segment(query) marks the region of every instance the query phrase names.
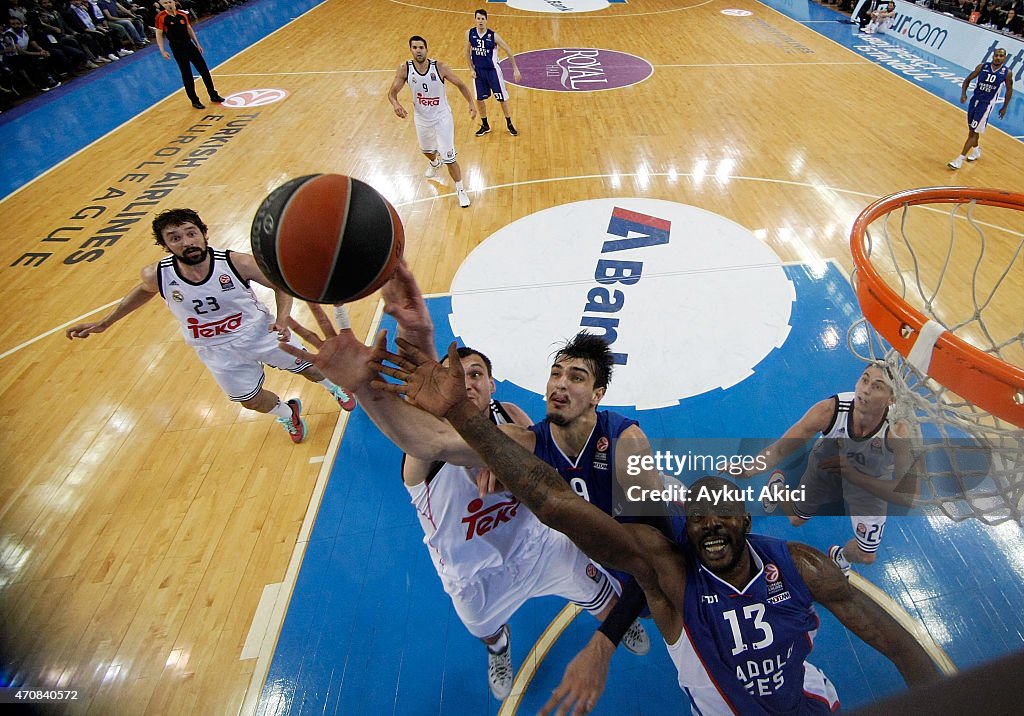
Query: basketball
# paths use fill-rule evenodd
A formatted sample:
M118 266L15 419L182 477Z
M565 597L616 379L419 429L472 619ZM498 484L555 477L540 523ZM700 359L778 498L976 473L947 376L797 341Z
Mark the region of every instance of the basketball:
M390 278L404 252L404 230L401 220L393 206L371 186L355 178L336 174L312 174L290 180L275 189L263 200L254 217L251 229L251 249L259 267L273 284L296 298L316 303L337 304L351 301L370 295Z

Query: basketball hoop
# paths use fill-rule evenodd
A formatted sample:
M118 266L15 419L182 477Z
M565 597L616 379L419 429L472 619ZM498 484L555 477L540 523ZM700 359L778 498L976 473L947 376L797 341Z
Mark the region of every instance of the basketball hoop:
M865 319L851 327L848 339L852 351L864 360L885 359L895 376L897 405L893 416L911 423L926 465L925 491L918 502L938 507L956 521L974 516L992 525L1010 519L1020 520L1024 509L1024 366L1024 204L1024 194L987 189L940 187L902 191L874 202L857 217L850 236L855 267L853 282Z

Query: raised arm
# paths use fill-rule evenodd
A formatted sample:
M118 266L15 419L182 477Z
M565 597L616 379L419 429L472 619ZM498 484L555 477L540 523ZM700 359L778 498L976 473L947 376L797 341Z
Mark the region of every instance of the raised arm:
M858 589L853 588L834 562L819 551L803 544L790 542L789 549L799 572L815 600L827 608L854 634L884 655L895 665L909 687L936 681L940 676L938 668L912 634L875 602Z
M65 333L68 339L85 338L94 333L102 333L113 324L139 308L155 296L159 291L156 275L156 264L151 264L142 269L140 283L136 286L123 298L112 312L98 322L90 322L78 324L67 329Z

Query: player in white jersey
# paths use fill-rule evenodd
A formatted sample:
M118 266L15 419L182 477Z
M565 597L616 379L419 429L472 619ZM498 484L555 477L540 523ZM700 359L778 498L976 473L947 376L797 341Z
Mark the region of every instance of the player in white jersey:
M488 482L485 470L457 465L443 450L427 460L413 457L434 439L430 431L399 432L389 428L388 415L393 397L368 385L377 375L367 364L372 352L346 330L337 335L321 308L311 306L326 340L293 322L294 330L321 353L317 355L284 347L295 356L309 356L345 373L344 381L357 394L364 411L406 454L403 464L403 479L419 515L430 556L459 617L469 631L487 645L489 686L499 701L508 695L513 681L508 620L529 598L553 594L567 598L605 622L618 602L618 586L563 535L548 528L501 486L490 492L479 486ZM414 277L404 262L382 291L386 312L396 317L402 336L434 352L433 325ZM495 389L489 360L477 351L462 347L457 353L464 372L465 393L477 408L496 424L528 427L532 422L518 406L491 400ZM622 638L624 646L635 653L650 645L646 634L638 625ZM635 615L628 617L626 628L633 622Z
M816 435L821 435L813 447L801 483L803 498L778 500L794 526L805 524L824 503L846 500L855 536L843 546L833 545L828 553L846 573L851 563L872 564L882 539L889 500L910 504L917 491L916 479L910 468L905 438L909 437L909 426L903 422L890 422L889 409L895 395L890 370L883 361L868 364L858 381L855 391L838 394L817 403L777 441L761 452L766 470L770 470ZM777 470L768 481L771 489L784 486L785 476ZM774 504L766 501L765 508L774 509ZM900 501L897 488L905 499Z
M160 214L152 221L156 242L171 255L142 269L140 283L128 293L111 313L99 321L79 324L67 329L66 335L70 340L103 332L116 322L142 306L159 293L180 323L185 340L192 346L229 398L252 410L274 414L296 444L304 439L307 427L301 416L301 402L297 397L283 403L277 395L263 387L265 364L299 374L329 390L344 410L354 409L355 401L347 392L327 379L308 361L297 359L280 349L278 340L291 340L288 324L293 298L272 285L260 270L251 254L212 249L207 242L207 227L192 209L171 209ZM251 280L275 290L277 314L273 317L249 287Z
M472 95L467 87L445 63L427 58L427 42L422 36L413 35L408 42L413 59L403 62L398 68L387 95L398 118L406 119L408 113L398 100L398 93L406 83L412 92L414 121L421 150L430 163L426 173L426 178L435 178L441 163L445 164L455 185L460 206L464 208L471 204L463 185L461 169L457 161L454 143L454 122L452 112L447 100L445 82L450 81L459 89L468 102L471 119L476 116Z

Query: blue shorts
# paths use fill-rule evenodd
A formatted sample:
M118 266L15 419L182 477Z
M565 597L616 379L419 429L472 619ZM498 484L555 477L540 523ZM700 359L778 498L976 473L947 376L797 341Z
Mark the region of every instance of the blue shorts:
M971 130L979 134L985 131L990 113L994 104L992 101L979 101L973 98L969 102L967 114L968 125Z
M485 100L493 94L494 98L499 101L504 101L508 98L503 77L499 68L483 69L477 68L475 82L476 96L477 100Z

